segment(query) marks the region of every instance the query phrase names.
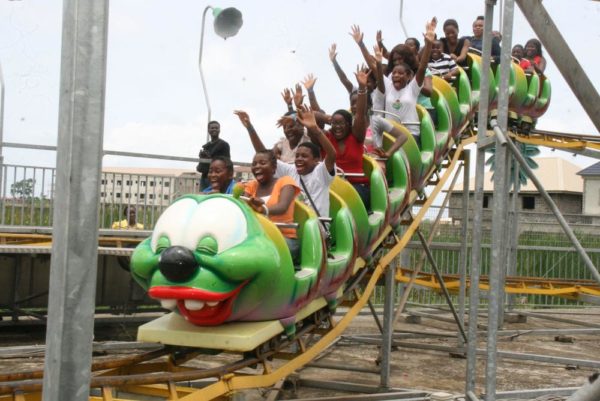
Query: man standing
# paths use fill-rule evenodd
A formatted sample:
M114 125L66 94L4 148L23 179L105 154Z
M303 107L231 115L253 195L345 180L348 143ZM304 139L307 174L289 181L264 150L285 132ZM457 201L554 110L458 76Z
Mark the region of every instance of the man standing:
M208 133L210 137L210 141L203 146L199 153L199 159L211 159L217 156L221 156L230 158L230 148L227 142L219 138L220 130L220 123L216 121L210 121L208 124ZM200 190L202 191L211 185L208 180L208 172L210 165L210 161L206 162L199 162L196 168L197 171L202 174L200 185Z

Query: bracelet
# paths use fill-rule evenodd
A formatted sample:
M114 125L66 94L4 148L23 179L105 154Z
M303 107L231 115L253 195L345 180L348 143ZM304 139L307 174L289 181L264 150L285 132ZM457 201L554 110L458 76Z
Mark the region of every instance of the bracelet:
M358 96L359 95L362 95L367 93L367 89L366 88L364 89L360 89L360 87L357 91Z
M261 205L263 206L264 210L264 215L268 217L269 215L269 210L267 206L266 205L266 204Z
M307 89L307 92L310 94L314 94L314 90L311 86L311 88Z

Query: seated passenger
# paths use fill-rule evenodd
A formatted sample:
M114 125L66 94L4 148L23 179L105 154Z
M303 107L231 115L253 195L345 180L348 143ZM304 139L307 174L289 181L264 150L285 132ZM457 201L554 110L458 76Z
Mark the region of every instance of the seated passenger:
M483 41L484 25L484 16L478 16L473 24L473 36L469 37L470 47L482 52ZM500 44L500 38L498 37L492 32L493 35L492 40L492 46L491 53L492 59L495 64L500 62L501 49Z
M536 39L531 39L526 42L525 49L525 58L529 60L532 66L537 73L543 74L546 67L546 61L542 54L542 46L540 41Z
M428 67L432 74L441 77L447 81L451 81L458 75L459 71L458 67L452 58L447 54L443 53L443 45L441 41L435 40L432 45L431 50L431 56L428 63Z
M209 186L202 192L208 194L217 193L228 194L232 194L233 188L235 184L235 180L233 179L234 171L234 167L232 162L229 158L222 156L218 156L213 158L210 164L207 176L208 178Z
M276 178L275 173L277 165L277 159L271 150L263 150L256 153L253 159L251 169L255 179L245 184L245 195L249 198L247 202L256 212L263 214L275 223L281 223L290 224L294 223L294 200L300 192L299 188L291 177L287 176ZM295 265L299 265L299 251L300 249L295 228L286 228L282 227L280 229L287 243Z
M390 78L383 76L381 67L377 67L377 78L378 86L376 92L376 108L380 107L393 113L393 115L385 116L400 123L407 122L418 122L419 120L416 108L418 96L424 81L426 66L429 59L432 43L435 37L435 29L438 21L434 18L426 24L425 46L419 62L417 73L412 76L410 67L404 63L395 66L392 71ZM411 125L406 128L408 128L417 141L420 145L420 129L419 125ZM378 64L381 63L382 57L381 51L376 46L375 55Z
M325 152L325 159L321 162L320 147L311 142L304 142L298 145L294 166L277 160L276 175L280 177L289 176L294 179L304 195L304 200L307 205L314 208L319 217L329 217L329 187L335 176L335 164L336 154L335 150L322 131L317 125L314 113L311 109L304 107L298 109L298 121L306 127L309 133ZM265 149L264 145L252 125L248 114L243 111L234 111L248 132L255 151L259 152Z
M440 38L444 46L444 53L449 54L459 66L466 66L467 62L466 58L470 45L470 40L466 37L458 38L459 28L455 19L447 19L443 25L443 30L446 37Z
M331 129L324 134L334 147L336 154L336 164L345 174L357 174L357 176L348 176L346 178L358 192L365 207L369 212L370 208L370 193L369 178L364 175L363 165L362 156L363 158L365 136L368 123L367 114L367 83L369 73L358 68L355 74L359 87L357 92L356 109L354 120L351 113L343 109L338 110L331 115Z
M522 45L518 44L516 44L512 49L512 57L516 59L521 67L525 72L529 72L533 69L531 63L528 59L524 58L524 49Z
M277 148L281 155L279 159L286 163L293 163L295 158L295 153L299 144L311 140L306 134L303 127L296 119L296 112L292 111L288 111L283 117L290 117L280 121L282 121L281 126L283 129L285 137L280 139L273 147Z

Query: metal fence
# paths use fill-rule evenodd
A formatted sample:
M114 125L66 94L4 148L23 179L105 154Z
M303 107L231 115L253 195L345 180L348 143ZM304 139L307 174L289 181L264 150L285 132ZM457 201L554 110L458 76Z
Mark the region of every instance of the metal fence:
M516 267L516 276L525 277L536 277L542 279L594 279L565 234L553 229L558 225L557 221L538 225L539 231L521 231L518 240ZM442 217L441 223L437 227L430 247L435 260L442 274L460 274L460 225L446 217ZM584 304L563 298L544 295L516 296L516 307L549 306L575 306ZM576 234L595 266L600 266L600 230L576 230ZM420 305L446 305L445 298L440 294L423 288L414 288L408 301ZM484 229L482 233L481 275L489 274L491 247L491 230ZM403 267L413 268L419 264L423 252L416 235L406 248L407 255L404 259L408 265ZM420 228L427 238L430 234L435 218L439 211L439 207L430 207ZM380 305L383 301L383 288L377 288L373 297L373 302ZM470 238L468 236L467 266L470 271L471 254ZM421 271L432 272L431 265L426 261ZM520 219L541 219L529 213ZM486 294L482 293L481 304L486 302ZM457 302L457 296L453 296L453 302ZM449 216L446 211L442 216ZM397 293L402 292L399 287Z
M128 206L135 206L137 222L150 230L162 212L174 199L185 194L199 192L199 178L194 173L183 176L136 174L120 172L102 172L99 209L99 228L112 228L113 224L126 218L124 212ZM2 165L2 183L0 205L0 225L52 227L53 204L56 168L17 165Z
M176 198L187 193L198 193L198 177L194 174L175 176L125 173L121 172L103 172L101 180L99 214L99 228L113 228L114 223L126 218L124 214L126 206L136 206L137 222L147 229L151 229L165 208ZM52 223L55 176L55 168L15 165L3 165L2 170L2 183L0 205L0 225L51 227ZM565 235L553 229L551 222L535 225L540 228L532 231L521 231L518 240L517 264L516 271L518 276L566 279L590 279L590 275ZM431 248L435 259L444 274L459 274L460 236L460 222L450 218L450 212L444 211L441 222L437 227ZM600 229L576 230L577 235L596 266L600 265ZM445 304L444 299L437 293L423 289L413 289L409 302L430 305ZM576 303L558 297L538 296L518 297L519 302L528 305L546 305L550 306L571 305ZM482 236L482 259L481 272L485 275L489 272L490 256L491 230L484 228ZM409 266L416 266L421 256L421 248L415 237L407 247ZM439 207L430 207L420 227L425 236L429 236ZM541 220L548 216L536 216L528 213L520 215L520 219ZM382 289L377 288L373 301L379 304L383 297ZM422 270L428 273L432 267L426 262ZM467 259L470 263L470 247ZM593 224L586 228L595 228ZM581 218L582 222L590 220Z

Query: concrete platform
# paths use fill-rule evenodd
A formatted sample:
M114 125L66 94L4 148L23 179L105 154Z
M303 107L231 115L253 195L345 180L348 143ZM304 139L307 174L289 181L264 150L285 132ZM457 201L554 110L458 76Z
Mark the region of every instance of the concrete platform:
M192 347L224 350L244 352L252 350L285 330L278 320L255 322L233 322L218 326L197 326L190 323L177 313L173 312L138 327L137 341ZM320 309L327 306L327 302L323 297L315 300L297 313L297 320L301 320Z

